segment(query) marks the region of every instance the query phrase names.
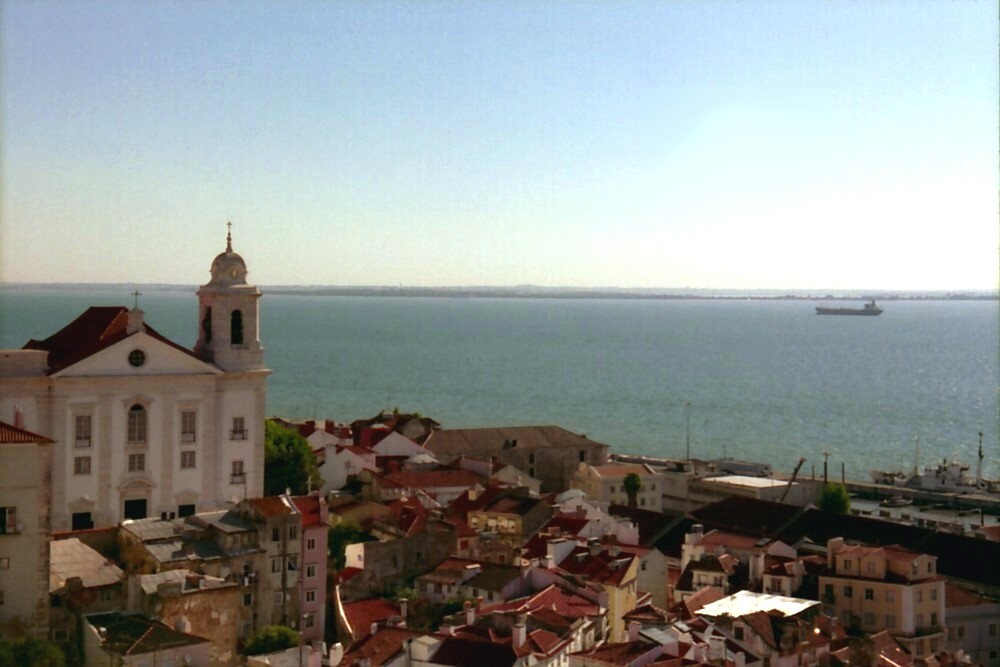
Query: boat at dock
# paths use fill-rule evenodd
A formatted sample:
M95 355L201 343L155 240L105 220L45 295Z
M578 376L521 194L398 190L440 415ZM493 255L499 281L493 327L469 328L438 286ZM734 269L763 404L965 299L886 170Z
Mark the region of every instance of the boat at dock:
M877 306L873 298L861 308L842 308L816 307L816 314L821 315L840 315L863 316L877 316L882 314L883 310Z

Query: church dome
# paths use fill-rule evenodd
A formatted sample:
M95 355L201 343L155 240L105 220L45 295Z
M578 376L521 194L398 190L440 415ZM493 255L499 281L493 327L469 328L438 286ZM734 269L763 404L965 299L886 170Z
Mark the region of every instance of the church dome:
M247 266L242 257L232 249L231 231L227 235L227 243L226 250L216 256L212 263L210 285L225 286L246 285Z

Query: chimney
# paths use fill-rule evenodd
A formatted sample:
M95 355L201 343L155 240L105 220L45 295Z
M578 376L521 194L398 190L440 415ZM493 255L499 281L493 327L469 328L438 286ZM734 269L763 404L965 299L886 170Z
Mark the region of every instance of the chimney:
M751 582L756 582L762 579L765 560L765 555L761 552L756 552L751 554L749 566L749 577Z
M617 557L619 556L621 552L620 547L616 544L611 546L609 552L612 557Z
M374 635L378 633L379 626L377 622L372 622L370 628L370 635Z
M835 562L835 555L844 545L844 538L840 537L829 539L827 543L827 567L833 569Z
M521 647L524 643L526 639L526 614L521 613L517 615L517 620L513 630L513 647L516 649Z
M140 308L134 308L128 311L128 321L126 330L129 335L140 331L145 331L144 323L143 319L144 313Z
M15 405L13 409L13 424L16 428L20 429L24 429L24 414L20 407Z
M722 660L725 656L725 638L719 635L713 635L709 637L709 659L714 660Z
M639 633L641 625L639 621L631 620L633 621L629 621L627 630L628 634L628 642L635 642L639 640Z
M737 652L735 655L735 663L734 667L746 667L746 660L744 652Z
M463 603L465 615L465 624L471 626L475 624L475 611L471 601L467 600Z
M407 619L408 613L408 601L406 597L398 599L400 610L400 615L403 620L403 624L405 625Z
M541 558L540 565L545 569L552 569L555 565L553 556L550 553Z

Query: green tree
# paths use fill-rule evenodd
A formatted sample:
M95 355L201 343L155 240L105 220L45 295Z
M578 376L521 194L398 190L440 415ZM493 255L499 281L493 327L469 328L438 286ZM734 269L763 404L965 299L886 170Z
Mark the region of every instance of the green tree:
M333 562L334 569L339 570L345 568L345 553L347 545L377 540L374 536L366 532L358 525L346 521L328 530L328 545L329 555Z
M296 431L288 429L268 419L265 423L265 454L264 491L265 495L279 495L288 489L295 495L307 494L310 488L318 488L322 486L322 479L319 473L315 455L307 441Z
M258 655L280 651L298 646L299 636L295 630L285 626L276 625L263 627L247 639L244 645L244 655Z
M819 499L819 508L822 510L835 513L845 514L849 512L850 508L850 498L847 490L844 485L832 483L827 483L822 490Z
M55 644L47 640L28 637L22 637L17 639L9 640L0 639L0 667L19 667L25 665L31 665L35 667L66 667L66 659L61 649Z
M637 495L641 487L641 480L638 474L634 472L630 472L624 477L623 488L628 497L628 505L631 507L637 507Z

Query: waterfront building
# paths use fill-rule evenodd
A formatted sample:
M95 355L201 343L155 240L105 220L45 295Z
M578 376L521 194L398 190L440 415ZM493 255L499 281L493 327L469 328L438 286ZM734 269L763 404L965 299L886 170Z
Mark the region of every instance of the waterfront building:
M52 440L24 429L17 425L0 422L0 638L16 636L24 632L44 638L49 626L50 512L50 496L49 477Z
M560 492L570 488L570 481L579 463L602 465L608 461L608 446L557 426L522 426L515 427L431 430L424 444L439 460L446 461L463 456L510 465L541 481L541 492Z
M43 340L30 340L21 350L0 350L0 414L21 414L25 427L53 439L51 470L52 530L59 531L111 526L124 519L185 516L263 493L265 382L269 372L263 365L263 349L258 334L259 290L247 282L247 266L228 238L226 248L212 263L210 281L198 290L197 344L192 350L166 338L146 323L136 295L135 307L91 307L61 330Z
M625 505L630 504L625 482L627 476L634 473L639 479L640 483L636 496L634 506L653 511L662 511L663 480L661 474L650 466L645 464L611 462L598 465L580 463L570 482L570 487L583 491L589 499L603 503Z
M885 629L917 657L929 656L944 648L945 609L945 581L936 571L936 557L896 546L877 547L845 545L843 539L832 539L827 546L827 571L819 577L819 588L824 613L837 618L845 628L871 633Z

